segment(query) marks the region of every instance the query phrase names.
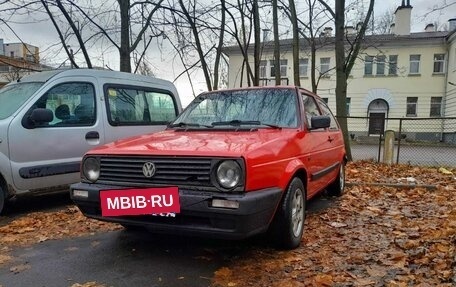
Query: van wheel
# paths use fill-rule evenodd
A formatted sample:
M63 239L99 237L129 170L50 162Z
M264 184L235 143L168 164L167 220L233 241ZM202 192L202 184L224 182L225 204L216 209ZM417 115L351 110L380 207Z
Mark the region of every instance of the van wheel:
M277 212L272 228L274 233L273 235L278 247L285 249L292 249L297 248L300 244L304 227L306 203L306 194L304 186L302 182L299 178L295 177L292 180L287 189L285 196L281 205Z
M331 196L342 196L344 192L345 186L345 163L346 162L342 161L339 170L339 174L335 181L330 184L327 188L328 194Z
M4 190L3 189L2 185L0 183L0 214L2 214L4 210L6 202L6 195Z

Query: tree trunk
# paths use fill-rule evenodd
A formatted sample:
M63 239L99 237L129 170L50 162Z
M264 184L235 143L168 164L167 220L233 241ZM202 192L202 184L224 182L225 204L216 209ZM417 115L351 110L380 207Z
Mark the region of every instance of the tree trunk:
M120 71L131 73L131 67L130 44L130 32L129 34L130 24L129 12L130 6L130 0L117 0L119 5L120 13L121 31L120 46L119 50L120 62Z
M293 73L294 85L299 86L301 86L300 82L299 67L299 35L298 24L295 5L295 0L289 0L290 12L291 16L290 19L292 23L293 37L293 44L292 42L293 50Z
M280 49L278 25L278 7L277 0L272 0L273 18L274 41L274 59L275 81L275 85L280 85L281 83L280 66Z
M348 160L352 160L350 141L348 130L346 105L347 85L347 77L345 67L345 50L344 43L345 7L345 0L337 0L335 6L335 44L336 66L336 111L343 134L346 150Z
M253 4L254 30L254 81L253 85L255 86L259 86L260 81L260 73L259 71L261 58L260 60L260 44L261 46L260 31L261 31L259 13L258 0L253 0Z
M216 56L214 66L214 77L213 90L218 90L219 82L219 70L220 60L222 52L222 48L224 40L225 24L226 15L225 11L226 9L225 4L225 0L220 0L221 4L221 28L220 32L218 45L216 49Z

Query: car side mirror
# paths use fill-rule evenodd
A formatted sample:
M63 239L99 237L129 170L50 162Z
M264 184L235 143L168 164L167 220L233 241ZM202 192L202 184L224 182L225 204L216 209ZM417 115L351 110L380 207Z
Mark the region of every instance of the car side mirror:
M331 120L329 116L324 115L322 116L312 116L311 119L311 125L310 129L312 130L324 128L329 128L330 126Z
M22 121L22 125L26 128L28 129L32 129L36 127L53 121L53 113L51 110L42 108L37 108L33 110L29 116L25 116Z

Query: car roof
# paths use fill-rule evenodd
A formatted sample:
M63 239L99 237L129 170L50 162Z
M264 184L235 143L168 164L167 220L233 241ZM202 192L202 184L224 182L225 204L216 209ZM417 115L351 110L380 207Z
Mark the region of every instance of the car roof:
M53 77L57 76L61 77L82 76L90 76L106 78L115 78L135 80L138 81L151 82L163 84L171 84L169 81L148 76L123 72L107 70L89 69L84 68L82 69L61 69L38 72L25 76L17 82L45 82Z

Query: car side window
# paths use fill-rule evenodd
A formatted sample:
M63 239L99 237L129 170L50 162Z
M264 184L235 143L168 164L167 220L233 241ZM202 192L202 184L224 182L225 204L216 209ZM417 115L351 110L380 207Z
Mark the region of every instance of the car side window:
M95 93L93 85L89 83L75 82L71 83L64 83L55 86L49 90L41 97L37 101L29 112L36 108L44 108L53 111L53 120L48 123L38 123L35 127L51 127L74 126L86 126L93 125L96 119L95 98Z
M322 114L325 115L329 116L331 121L329 129L332 130L338 130L339 128L339 127L335 118L331 111L327 105L323 100L319 99L318 98L318 102L322 111Z
M311 117L313 116L317 116L321 115L317 105L315 101L314 97L305 94L301 94L303 102L305 115L307 126L309 128L311 128Z
M166 124L173 120L177 114L176 104L172 95L162 91L151 91L141 88L129 88L113 86L111 87L107 87L105 96L107 99L109 120L110 124L115 126L124 125L141 125Z

